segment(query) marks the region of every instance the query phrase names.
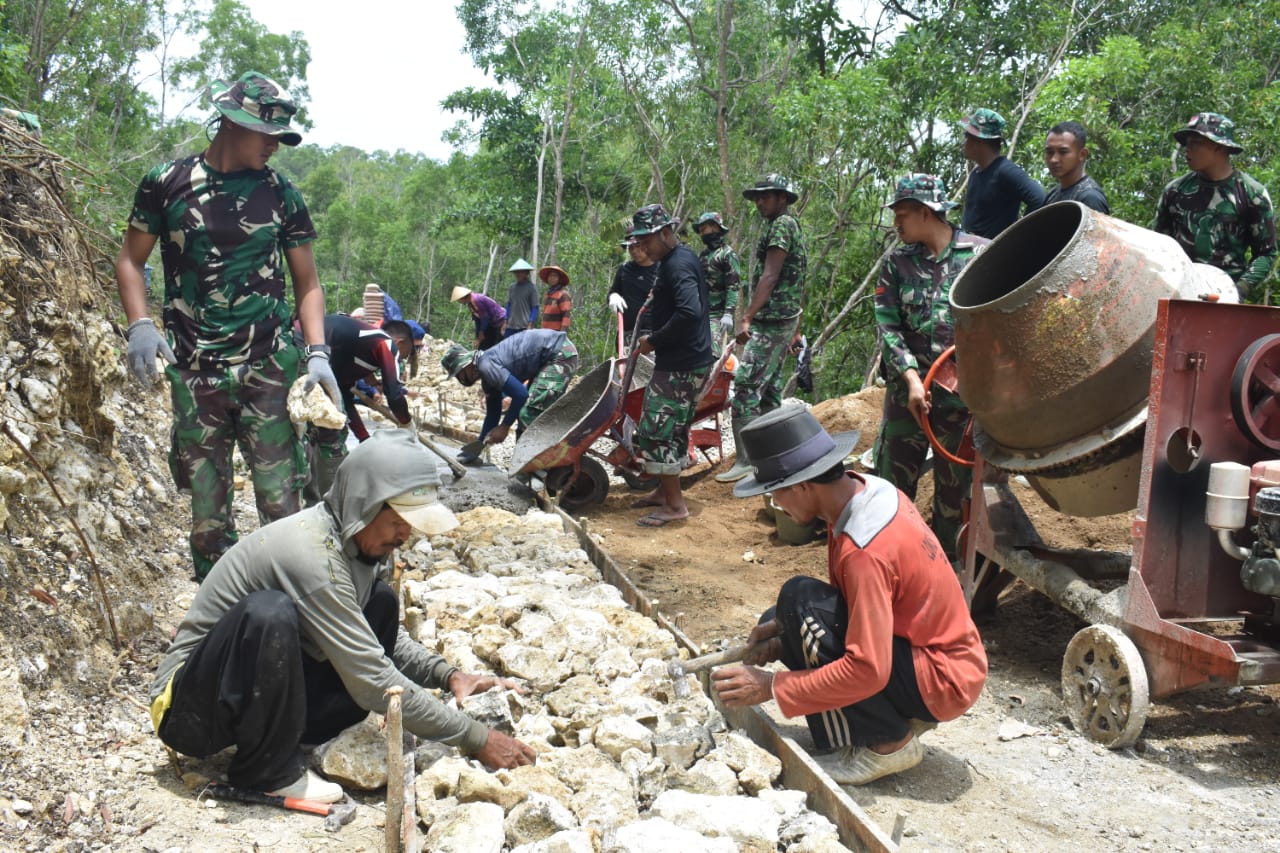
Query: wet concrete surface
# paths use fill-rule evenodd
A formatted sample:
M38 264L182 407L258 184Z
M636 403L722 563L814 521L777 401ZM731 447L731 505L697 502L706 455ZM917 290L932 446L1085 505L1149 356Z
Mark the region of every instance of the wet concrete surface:
M527 486L509 477L505 467L507 460L494 458L498 455L501 448L487 450L492 461L483 460L467 465L466 475L456 479L447 465L441 462L440 469L443 486L440 492L441 501L455 513L466 511L480 506L494 507L522 515L535 504L534 492ZM458 449L446 440L436 441L445 452L457 453Z

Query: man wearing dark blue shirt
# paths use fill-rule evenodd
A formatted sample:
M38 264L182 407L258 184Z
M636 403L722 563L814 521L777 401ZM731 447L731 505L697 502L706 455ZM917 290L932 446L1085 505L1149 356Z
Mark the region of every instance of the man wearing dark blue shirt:
M983 108L976 111L961 124L964 134L964 157L976 166L970 174L965 196L961 230L992 239L1019 219L1023 205L1028 213L1043 205L1045 197L1044 189L1021 168L1001 154L1004 141L1005 119L993 110Z

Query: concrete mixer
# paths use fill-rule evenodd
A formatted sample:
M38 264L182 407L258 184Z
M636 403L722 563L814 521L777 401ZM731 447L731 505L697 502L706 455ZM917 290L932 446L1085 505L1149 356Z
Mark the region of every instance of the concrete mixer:
M1238 304L1231 279L1216 269L1190 262L1172 239L1093 211L1074 201L1036 210L1002 234L964 270L951 289L957 387L973 414L974 485L963 534L962 584L974 610L994 608L999 591L1015 576L1090 624L1070 640L1061 669L1064 701L1076 729L1111 748L1132 744L1145 724L1150 700L1201 686L1266 684L1280 681L1280 328L1280 309ZM1010 476L1023 476L1050 507L1071 515L1092 516L1134 511L1131 554L1051 549L1044 544L1009 486Z

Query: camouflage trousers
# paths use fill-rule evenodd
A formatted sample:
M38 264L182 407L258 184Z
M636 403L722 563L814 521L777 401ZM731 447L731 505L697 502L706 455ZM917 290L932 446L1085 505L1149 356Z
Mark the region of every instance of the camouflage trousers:
M308 476L305 452L286 409L287 392L299 372L299 351L287 345L273 355L258 362L214 370L191 370L170 366L165 369L170 383L173 414L169 467L178 488L192 496L192 528L189 540L196 577L202 581L219 557L238 540L233 507L234 489L233 454L237 445L250 468L260 523L265 524L300 510L300 491Z
M752 321L749 340L744 344L734 378L734 390L732 402L732 414L734 421L755 418L781 406L783 382L783 365L799 319L782 321Z
M348 454L347 444L350 430L345 426L339 429L329 429L309 424L306 434L307 458L310 476L303 491L304 505L311 506L319 503L332 484L338 467Z
M907 407L907 384L898 377L887 382L883 417L874 452L876 475L891 482L914 501L929 445L926 435ZM962 502L970 493L972 468L948 462L936 454L933 460L934 489L931 526L950 560L957 560L957 538L962 521L961 512ZM930 425L937 439L953 455L960 445L970 414L959 397L934 384L931 395Z
M697 396L710 369L709 365L687 371L655 371L645 393L641 418L635 432L635 445L642 459L645 473L661 476L679 475L683 469L688 450L689 431L695 411Z
M566 339L556 357L539 371L530 384L528 397L518 416L518 433L522 433L527 426L564 394L570 381L579 367L579 356L573 343Z

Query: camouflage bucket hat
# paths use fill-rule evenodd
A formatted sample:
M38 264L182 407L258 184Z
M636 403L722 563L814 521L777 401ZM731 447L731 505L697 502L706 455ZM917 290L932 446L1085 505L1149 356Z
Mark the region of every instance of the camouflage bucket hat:
M637 210L633 215L632 233L633 237L639 237L657 232L667 227L674 227L679 221L672 218L662 204L651 204Z
M943 213L955 207L955 203L946 198L944 182L939 177L921 173L910 173L898 180L893 200L882 207L891 208L904 201L915 201L925 206L936 213Z
M1234 140L1235 126L1232 120L1221 114L1209 112L1203 112L1192 116L1184 127L1174 132L1173 136L1178 143L1185 146L1189 137L1194 134L1199 135L1225 147L1232 153L1240 153L1244 149Z
M993 110L985 108L980 108L961 122L961 127L965 133L981 139L1003 139L1006 124L1005 118Z
M793 203L798 200L799 196L793 183L783 175L776 173L770 173L743 191L742 196L749 200L754 200L756 196L772 191L780 191L785 194L789 203Z
M619 243L620 246L626 248L636 244L636 236L633 224L628 224L624 230L622 238Z
M704 223L714 223L722 233L728 231L719 212L704 212L693 223L694 230L697 231Z
M457 344L452 344L442 358L441 363L449 378L453 378L463 369L474 362L475 352Z
M224 80L217 80L208 87L212 105L225 117L246 129L277 137L283 145L296 146L301 142L301 135L290 127L291 118L297 112L297 105L279 84L262 74L250 70L229 86Z

